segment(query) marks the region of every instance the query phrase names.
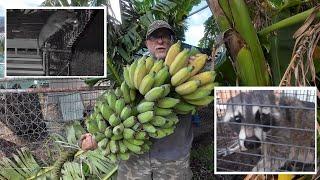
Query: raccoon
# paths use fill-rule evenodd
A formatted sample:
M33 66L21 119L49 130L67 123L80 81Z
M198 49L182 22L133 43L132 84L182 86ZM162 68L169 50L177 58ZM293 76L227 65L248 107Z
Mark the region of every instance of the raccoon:
M38 47L41 48L43 47L45 41L61 29L63 29L64 26L69 25L75 28L79 25L79 21L77 17L77 13L72 11L62 10L58 10L49 17L46 23L42 28L39 34L38 41Z
M264 172L278 171L286 165L290 164L294 166L286 169L297 170L296 164L312 164L312 169L314 172L315 154L315 131L315 104L310 102L302 101L294 97L283 96L277 97L273 91L256 91L241 93L236 96L229 99L227 103L227 107L226 112L222 120L224 122L235 122L230 124L231 128L238 133L240 150L244 151L261 148L261 159L252 170L255 172L259 171Z

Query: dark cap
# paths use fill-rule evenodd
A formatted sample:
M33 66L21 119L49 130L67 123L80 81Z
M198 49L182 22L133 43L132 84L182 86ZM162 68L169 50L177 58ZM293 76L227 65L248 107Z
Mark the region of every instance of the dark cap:
M148 30L146 34L146 39L148 39L149 35L153 33L155 31L159 29L164 28L168 29L172 34L172 35L176 35L175 34L172 28L166 21L160 20L155 20L150 26L149 24Z

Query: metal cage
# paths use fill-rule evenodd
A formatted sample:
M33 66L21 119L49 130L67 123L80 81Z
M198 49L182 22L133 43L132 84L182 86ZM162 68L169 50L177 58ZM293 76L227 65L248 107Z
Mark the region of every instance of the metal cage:
M27 148L31 150L36 157L43 160L47 159L49 155L55 151L53 147L54 143L50 137L54 133L65 136L65 126L72 121L83 121L85 116L91 111L96 101L105 90L109 88L107 84L97 87L90 88L80 79L42 79L38 80L30 79L0 80L0 127L0 157L6 156L9 157L20 148Z
M285 172L289 171L296 172L315 172L315 141L315 103L316 95L315 91L307 90L252 90L248 91L234 90L216 90L217 99L216 114L217 119L216 124L216 172Z

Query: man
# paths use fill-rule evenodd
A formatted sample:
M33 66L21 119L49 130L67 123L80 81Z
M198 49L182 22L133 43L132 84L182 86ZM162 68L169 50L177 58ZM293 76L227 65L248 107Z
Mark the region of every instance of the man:
M142 155L131 155L129 161L120 161L118 171L118 179L121 180L131 179L144 180L161 180L159 179L168 180L187 180L191 179L192 175L189 164L190 153L193 137L191 121L190 116L179 116L179 122L173 134L161 139L152 139L153 144L149 152ZM156 60L165 59L167 53L170 47L174 42L174 32L171 27L167 22L160 20L155 20L149 27L146 36L146 45L150 53ZM81 138L82 142L82 149L87 150L96 148L96 143L90 134L86 134Z

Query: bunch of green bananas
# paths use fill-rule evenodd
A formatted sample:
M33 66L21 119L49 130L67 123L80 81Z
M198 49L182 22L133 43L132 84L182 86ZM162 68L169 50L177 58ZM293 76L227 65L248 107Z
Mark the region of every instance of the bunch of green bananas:
M118 88L115 90L110 90L105 93L100 101L97 102L93 113L86 119L86 123L87 129L93 135L95 139L98 143L98 146L103 153L115 162L118 159L125 160L129 159L131 153L141 154L149 150L151 143L148 136L147 132L142 130L142 124L138 122L137 115L137 111L131 106L132 98L130 98L130 101L124 100L126 99L124 95L126 93L123 88Z
M162 138L173 133L176 125L179 122L177 114L188 114L194 112L198 106L205 106L212 102L213 96L210 95L214 87L215 71L200 72L208 58L206 54L194 54L195 59L189 62L189 58L191 54L189 50L185 49L180 52L181 43L179 41L171 46L165 59L156 61L151 57L144 56L136 60L130 65L123 67L123 81L120 87L105 92L101 100L96 103L93 114L88 117L86 121L87 130L93 135L103 153L115 162L118 159L125 160L129 159L131 153L140 154L149 151L151 144L150 138Z

